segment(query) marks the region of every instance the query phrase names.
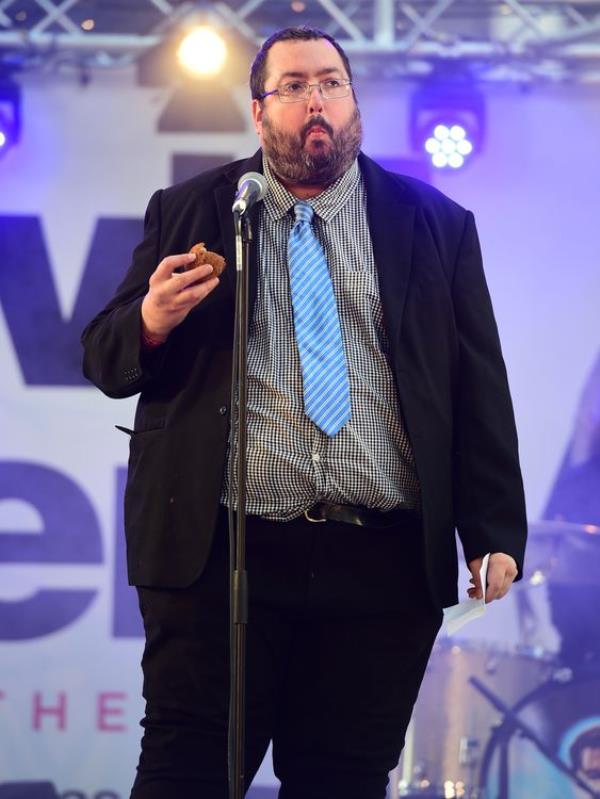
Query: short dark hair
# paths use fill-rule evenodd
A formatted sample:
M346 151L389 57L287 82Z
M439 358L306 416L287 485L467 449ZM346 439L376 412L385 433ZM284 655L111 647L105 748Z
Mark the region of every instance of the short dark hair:
M278 41L303 41L324 39L331 43L340 55L349 79L352 81L352 72L348 58L344 50L331 35L319 29L308 26L299 26L297 27L288 27L275 32L263 43L254 60L251 67L249 83L252 99L260 99L264 91L264 86L266 78L266 66L269 49Z

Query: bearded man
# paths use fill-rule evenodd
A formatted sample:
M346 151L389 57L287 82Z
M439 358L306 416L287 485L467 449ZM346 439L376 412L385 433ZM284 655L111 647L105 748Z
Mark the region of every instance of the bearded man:
M115 297L84 331L85 375L111 398L140 394L132 436L125 506L129 578L138 591L146 635L143 665L146 708L142 746L133 799L225 799L227 795L227 733L229 688L227 504L237 507L237 486L227 478L237 442L229 424L235 270L234 231L231 210L239 177L250 170L264 172L269 192L252 211L255 234L249 274L247 554L249 621L247 630L246 787L250 784L271 740L281 799L374 799L385 795L388 772L395 766L444 606L457 601L456 528L474 579L470 595L501 598L521 571L526 526L513 413L472 214L423 183L386 172L360 152L361 124L347 56L330 36L315 29L297 28L277 32L262 45L251 70L252 113L261 148L251 159L230 164L153 195L146 213L145 236ZM205 264L183 272L191 245L201 240L230 264L220 279ZM487 587L478 582L481 557L491 552Z

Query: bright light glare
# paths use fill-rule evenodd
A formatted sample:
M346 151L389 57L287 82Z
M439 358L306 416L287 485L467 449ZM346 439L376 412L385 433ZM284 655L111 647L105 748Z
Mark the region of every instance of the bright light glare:
M537 586L538 585L542 585L546 581L546 577L542 570L535 570L529 581L531 585Z
M225 42L215 31L208 27L197 27L185 36L177 51L178 60L182 67L192 74L199 76L216 75L223 67L227 54Z
M466 132L464 128L460 125L453 125L450 129L450 136L454 141L458 141L465 138Z
M7 138L3 131L0 130L0 147L2 147L6 144L7 140Z
M473 151L474 147L472 142L467 137L467 131L462 125L456 124L449 125L443 124L436 124L432 136L425 140L424 149L431 157L431 163L437 168L442 169L448 167L456 170L464 166L467 158Z

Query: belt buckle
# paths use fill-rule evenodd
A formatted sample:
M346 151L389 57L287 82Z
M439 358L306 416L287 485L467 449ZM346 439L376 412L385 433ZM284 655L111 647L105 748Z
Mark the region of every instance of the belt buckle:
M312 523L323 523L327 522L327 518L312 518L309 514L310 509L311 511L311 507L303 512L304 515L307 520Z

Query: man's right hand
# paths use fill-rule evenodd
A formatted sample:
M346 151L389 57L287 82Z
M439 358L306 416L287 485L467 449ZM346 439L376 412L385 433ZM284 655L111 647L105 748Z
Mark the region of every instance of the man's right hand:
M156 341L166 340L170 332L185 319L189 312L217 287L219 281L218 277L207 277L213 272L212 265L204 264L184 272L173 272L177 268L190 264L195 258L194 254L187 253L167 257L163 259L149 279L149 289L142 303L141 312L144 332Z

